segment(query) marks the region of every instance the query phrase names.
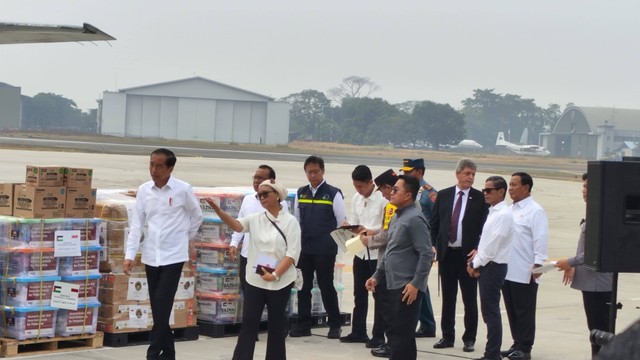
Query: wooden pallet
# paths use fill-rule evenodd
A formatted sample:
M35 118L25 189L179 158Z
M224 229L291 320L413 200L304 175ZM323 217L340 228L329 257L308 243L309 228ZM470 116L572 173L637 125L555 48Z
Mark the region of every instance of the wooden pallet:
M111 347L119 347L149 344L151 331L141 331L139 332L117 333L104 333L104 345ZM198 340L200 332L198 325L181 328L176 328L172 329L174 337L174 341L178 342L181 341L187 341Z
M102 348L103 344L103 332L96 332L95 334L77 335L62 337L45 338L35 339L19 340L8 338L0 338L0 357L11 357L65 352L81 350Z
M200 334L208 337L217 338L229 336L234 336L239 334L241 327L242 323L214 323L202 320L198 320L198 324L200 327ZM267 330L267 321L261 321L259 328L259 332L263 332Z

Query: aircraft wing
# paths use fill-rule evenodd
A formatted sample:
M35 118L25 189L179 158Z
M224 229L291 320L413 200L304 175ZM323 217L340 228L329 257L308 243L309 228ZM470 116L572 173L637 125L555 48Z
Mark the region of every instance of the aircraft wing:
M82 26L52 25L21 24L11 23L0 23L0 44L40 43L66 42L115 40L115 38L85 22Z

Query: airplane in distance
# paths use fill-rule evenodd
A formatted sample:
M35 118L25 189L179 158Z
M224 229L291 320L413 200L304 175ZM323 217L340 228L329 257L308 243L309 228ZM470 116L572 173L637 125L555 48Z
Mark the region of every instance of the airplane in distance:
M541 146L537 145L519 145L509 142L505 140L503 132L498 132L496 143L496 147L500 147L508 149L511 152L520 155L545 157L550 155L550 152L545 148Z
M100 41L115 40L115 38L95 27L85 22L82 26L24 24L0 22L0 45L32 43L74 42L89 41Z

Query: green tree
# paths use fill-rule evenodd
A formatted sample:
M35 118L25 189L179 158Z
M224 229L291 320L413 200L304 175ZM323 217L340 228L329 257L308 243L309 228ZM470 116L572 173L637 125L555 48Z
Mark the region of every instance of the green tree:
M79 109L74 101L57 94L47 93L40 93L31 98L25 97L23 104L23 118L22 125L23 129L52 130L68 130L86 132L96 132L96 118L95 113L84 113Z
M291 104L290 117L290 132L294 135L294 139L299 138L321 141L332 141L336 126L332 118L331 103L324 93L316 90L303 90L302 92L289 95L283 99Z
M386 143L388 140L388 132L384 131L392 120L395 122L400 113L398 109L381 98L359 98L345 98L340 107L336 109L336 121L340 131L340 135L338 141L357 145Z
M462 101L463 107L462 111L465 116L467 134L472 139L476 140L484 146L494 147L498 131L504 132L507 140L515 143L519 142L523 130L528 129L528 143L537 143L540 133L548 131L559 116L559 106L552 104L547 109L543 109L536 105L533 99L523 98L519 95L494 93L494 89L475 89L473 96Z
M464 115L454 109L448 104L440 104L430 101L424 101L415 105L410 117L407 134L411 139L414 144L418 141L426 141L432 145L436 150L442 145L452 145L461 141L464 137Z

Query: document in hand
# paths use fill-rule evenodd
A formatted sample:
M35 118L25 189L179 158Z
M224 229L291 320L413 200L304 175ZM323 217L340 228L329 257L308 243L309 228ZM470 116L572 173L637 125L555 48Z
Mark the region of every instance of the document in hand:
M540 274L545 273L555 268L556 261L552 261L540 267L534 268L532 269L532 273L535 274Z
M338 246L341 251L347 254L351 255L355 255L361 250L365 248L360 239L360 236L355 234L351 231L344 228L339 228L331 232L331 236Z

